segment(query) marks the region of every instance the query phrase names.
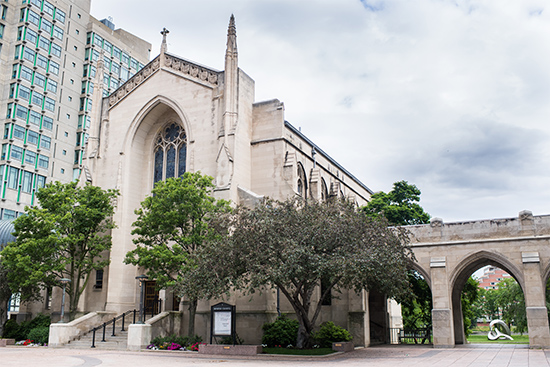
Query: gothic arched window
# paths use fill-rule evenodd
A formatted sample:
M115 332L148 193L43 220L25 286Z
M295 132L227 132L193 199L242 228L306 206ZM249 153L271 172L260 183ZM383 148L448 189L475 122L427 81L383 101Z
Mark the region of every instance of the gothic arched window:
M328 199L329 195L328 196L328 191L326 183L324 179L321 179L321 201L325 201Z
M186 170L186 135L184 130L176 123L170 123L160 131L155 140L154 155L154 183L172 177L178 177L183 175Z
M297 190L298 194L304 198L307 198L307 183L306 178L305 171L301 163L298 163L297 176L298 176L297 185Z

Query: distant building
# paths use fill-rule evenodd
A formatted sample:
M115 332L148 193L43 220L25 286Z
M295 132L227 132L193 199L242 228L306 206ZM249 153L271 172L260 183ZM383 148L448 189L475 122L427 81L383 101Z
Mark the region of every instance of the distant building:
M93 83L99 58L103 59L104 71L102 97L107 96L128 80L149 62L151 44L121 29L116 29L110 20L99 21L90 15L90 0L5 0L0 3L0 112L2 128L0 166L0 219L11 220L24 213L25 205L35 205L35 192L49 182L58 181L66 183L78 178L81 173L84 147L91 127L90 115L92 106Z
M484 274L478 279L479 287L486 290L491 289L499 289L498 285L501 280L512 277L511 275L499 268L493 266L489 266L484 269Z

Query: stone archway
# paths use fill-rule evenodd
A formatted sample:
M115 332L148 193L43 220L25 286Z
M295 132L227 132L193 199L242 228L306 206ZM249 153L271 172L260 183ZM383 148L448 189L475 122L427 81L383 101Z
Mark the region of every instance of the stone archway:
M476 270L485 265L493 265L505 270L516 279L524 293L530 347L550 347L550 334L545 295L546 281L550 275L550 215L534 216L528 211L523 211L515 218L507 218L447 223L435 217L429 225L406 226L410 233L412 249L420 269L429 269L429 276L433 299L432 319L434 343L434 347L452 347L465 342L460 299L461 291L469 276Z
M455 269L455 271L451 276L450 286L452 290L451 292L452 312L455 344L466 344L466 338L463 325L464 322L463 317L461 297L462 291L469 277L478 269L487 265L491 265L502 269L509 273L519 283L523 291L523 274L501 254L495 252L479 251L463 259Z

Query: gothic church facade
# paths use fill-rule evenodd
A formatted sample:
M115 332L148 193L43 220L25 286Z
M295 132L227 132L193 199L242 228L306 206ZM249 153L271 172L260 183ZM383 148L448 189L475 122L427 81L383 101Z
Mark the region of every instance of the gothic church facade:
M166 43L167 30L163 31L161 53L101 103L94 105L81 180L106 189L117 188L120 192L114 219L118 227L112 231L112 246L109 266L101 274L101 284L91 282L79 306L81 312L97 311L124 312L139 306L139 289L135 277L144 271L123 262L126 253L134 248L131 235L132 225L136 218L134 211L151 191L156 181L180 175L187 171L206 174L214 178L216 198L252 205L265 197L283 199L296 195L323 200L330 196L347 197L364 206L373 192L284 119L284 104L277 100L254 102L254 80L238 67L235 19L231 17L228 29L224 71L218 71L168 53ZM276 297L274 292L265 292L251 300L233 295L230 301L236 304L241 322L239 333L248 343L260 341L262 324L276 316ZM345 294L324 309L323 316L349 328L351 313L360 326L356 331L359 341L365 341L366 295ZM161 291L155 296L163 300L161 310L186 310L184 299L180 305L168 291ZM198 309L197 332L207 338L209 303L203 302ZM99 58L95 80L94 100L101 100L103 68ZM283 311L291 312L290 306L282 302Z

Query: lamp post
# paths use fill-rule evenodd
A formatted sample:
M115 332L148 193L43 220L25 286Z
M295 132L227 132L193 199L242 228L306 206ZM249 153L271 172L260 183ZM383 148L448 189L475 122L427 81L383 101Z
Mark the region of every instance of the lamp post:
M59 323L63 323L64 321L64 312L65 300L66 286L70 281L71 283L71 279L65 278L63 278L59 280L63 285L62 301L61 308L61 314Z
M138 324L143 324L144 322L144 289L143 285L144 281L148 279L149 278L145 275L141 275L134 278L139 281L140 293L140 300L139 319Z

